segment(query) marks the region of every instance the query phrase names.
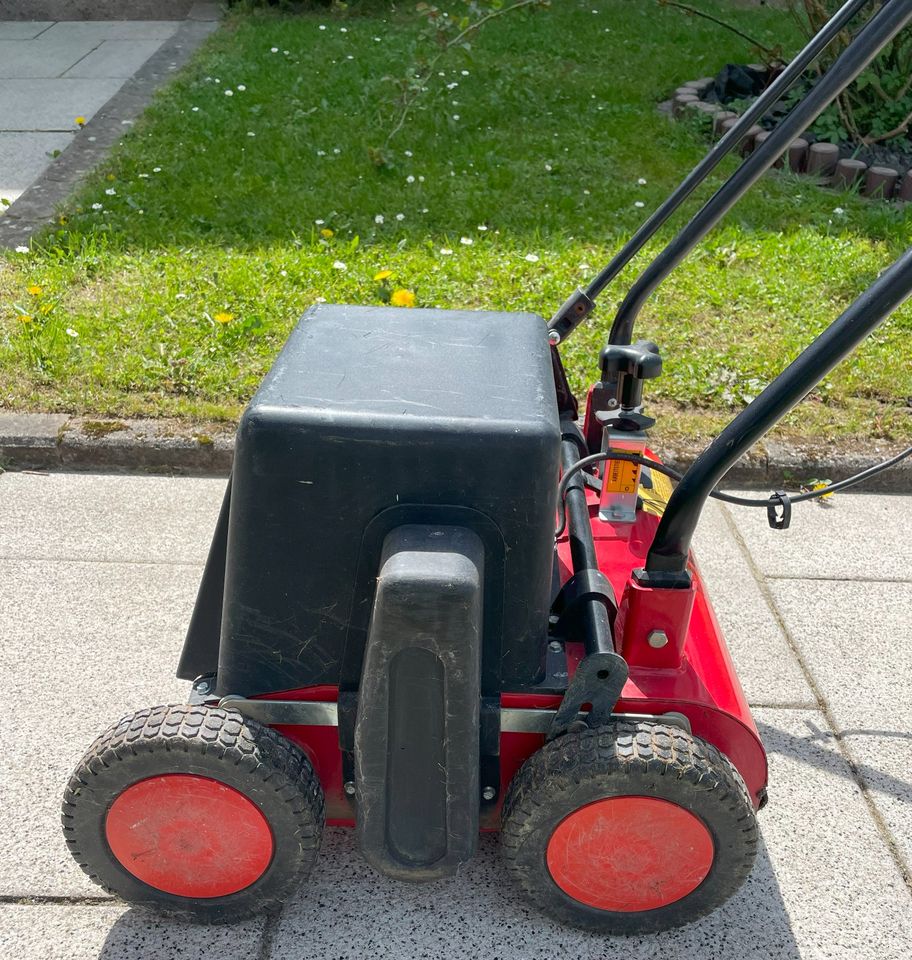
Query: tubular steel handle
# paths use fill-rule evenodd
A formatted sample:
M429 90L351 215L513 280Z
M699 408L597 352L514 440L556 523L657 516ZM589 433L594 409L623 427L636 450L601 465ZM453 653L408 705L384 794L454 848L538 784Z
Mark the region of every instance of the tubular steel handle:
M679 186L646 221L633 236L586 288L575 293L565 302L548 324L554 343L561 342L594 310L594 300L658 231L693 192L740 142L749 129L779 100L791 89L807 68L870 0L848 0L781 72L775 80L748 108L739 120L697 165Z
M688 470L670 498L646 559L645 578L661 586L685 586L689 580L686 569L691 540L705 502L714 487L741 456L912 294L912 251L912 246L870 286L866 291L747 406L718 436Z
M804 99L781 121L762 145L756 149L651 263L630 290L619 308L611 329L609 343L631 343L634 323L644 303L659 285L789 146L869 64L885 45L912 21L912 0L888 0L866 25Z

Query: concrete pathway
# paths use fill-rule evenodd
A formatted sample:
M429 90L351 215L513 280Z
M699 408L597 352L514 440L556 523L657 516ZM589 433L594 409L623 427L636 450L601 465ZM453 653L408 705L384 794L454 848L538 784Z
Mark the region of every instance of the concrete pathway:
M76 117L83 117L87 122L177 30L181 21L89 21L48 22L0 20L0 201L14 202L70 143L77 130ZM7 206L0 202L0 216Z
M113 720L144 705L185 699L187 688L172 675L223 491L224 481L9 473L0 477L0 675L5 699L0 729L0 954L17 960L105 958L347 958L603 958L682 960L907 960L912 954L912 647L909 624L912 607L912 498L842 495L829 507L799 505L789 532L770 532L762 511L711 506L699 531L701 564L771 759L770 804L760 815L764 842L755 871L739 895L716 914L680 930L654 937L605 940L553 925L519 899L500 868L495 837L483 837L480 856L455 879L426 887L395 884L375 874L362 862L345 830L329 829L315 874L275 920L205 930L158 919L108 899L74 866L59 835L58 800L70 770L97 734Z

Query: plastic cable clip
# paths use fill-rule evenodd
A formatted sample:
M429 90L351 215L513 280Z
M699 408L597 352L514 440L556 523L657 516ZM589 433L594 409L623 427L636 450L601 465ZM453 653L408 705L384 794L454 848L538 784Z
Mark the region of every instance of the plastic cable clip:
M772 529L783 530L789 528L791 520L792 504L788 494L783 491L776 491L770 495L767 510L769 524Z

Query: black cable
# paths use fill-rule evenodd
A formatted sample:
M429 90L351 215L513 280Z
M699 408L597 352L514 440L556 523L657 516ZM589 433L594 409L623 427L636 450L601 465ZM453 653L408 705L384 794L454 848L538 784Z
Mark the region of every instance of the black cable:
M636 454L619 452L605 452L588 456L576 462L563 473L558 490L558 502L561 515L561 522L554 536L561 537L566 527L565 497L570 480L580 471L597 463L612 460L635 463L661 473L678 482L684 477L681 473L657 461ZM889 459L848 478L808 492L788 498L792 504L820 498L857 484L890 468L912 456L912 446ZM740 497L714 489L709 496L724 502L742 506L769 508L769 500Z

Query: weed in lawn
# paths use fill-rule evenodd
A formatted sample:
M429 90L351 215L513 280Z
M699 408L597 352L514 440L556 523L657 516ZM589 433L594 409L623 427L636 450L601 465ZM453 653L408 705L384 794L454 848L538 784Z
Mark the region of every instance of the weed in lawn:
M390 303L396 291L410 292L418 305L552 312L573 286L587 280L702 154L705 142L684 124L669 124L654 105L683 80L750 57L750 47L735 36L644 0L563 1L497 18L474 37L471 50L449 52L378 166L376 152L398 114L394 78L429 54L416 17L378 2L287 17L258 13L234 16L137 123L103 169L65 211L66 221L34 242L29 253L10 253L0 274L0 405L116 416L235 417L262 377L298 316L313 302ZM821 191L809 182L781 175L765 179L650 301L637 331L661 343L667 370L649 394L683 431L721 420L749 399L910 241L910 217L904 208ZM902 437L912 435L912 367L907 361L912 312L904 309L791 418L786 430ZM659 246L654 243L604 296L598 316L565 346L565 356L577 389L590 379L614 306L634 273ZM706 3L768 44L794 49L799 39L780 11ZM32 334L16 315L35 315L25 290L35 282L55 303L50 319Z

